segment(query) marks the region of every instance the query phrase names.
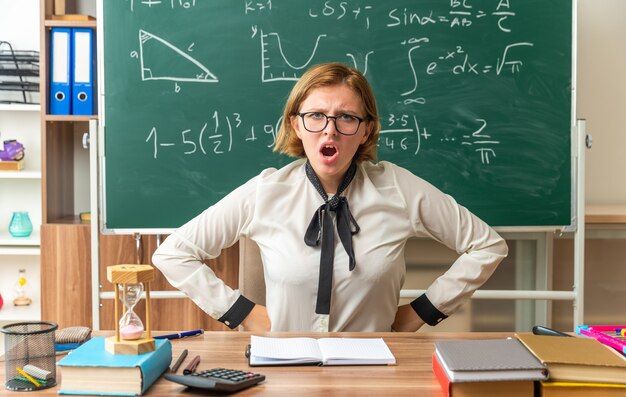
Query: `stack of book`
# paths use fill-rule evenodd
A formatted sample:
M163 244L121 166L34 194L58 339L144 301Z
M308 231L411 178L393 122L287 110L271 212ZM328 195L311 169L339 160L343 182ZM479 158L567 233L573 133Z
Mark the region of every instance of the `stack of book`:
M457 340L436 342L433 357L433 371L444 392L447 397L469 397L473 396L488 397L533 397L534 389L534 381L547 380L546 368L516 339L493 339L491 340Z
M441 341L435 343L435 352L433 356L433 371L447 397L499 397L503 396L526 397L610 397L617 396L626 397L626 360L623 355L593 339L574 337L542 336L529 334L518 334L511 339Z
M626 361L622 355L594 339L575 337L561 337L543 336L528 334L520 334L515 336L548 368L549 382L540 382L541 396L546 397L580 397L603 396L609 397L616 396L626 397Z

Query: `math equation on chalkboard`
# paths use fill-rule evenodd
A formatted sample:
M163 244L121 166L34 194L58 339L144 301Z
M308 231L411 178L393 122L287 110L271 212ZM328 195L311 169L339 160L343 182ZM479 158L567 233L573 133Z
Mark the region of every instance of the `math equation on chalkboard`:
M571 0L395 0L391 1L217 0L129 0L103 3L103 85L100 97L103 109L106 176L116 183L106 183L107 196L124 195L149 181L154 195L154 185L183 180L199 188L189 198L202 197L193 208L199 210L214 202L264 168L282 166L290 160L272 151L282 121L283 106L293 85L310 66L324 62L341 62L359 70L369 79L376 96L380 118L379 159L393 161L429 181L495 225L568 225L571 219L573 95L573 12Z

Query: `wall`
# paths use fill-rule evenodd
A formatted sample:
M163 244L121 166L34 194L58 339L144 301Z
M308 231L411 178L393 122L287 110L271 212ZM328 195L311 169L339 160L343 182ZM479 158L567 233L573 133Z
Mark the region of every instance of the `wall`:
M623 160L626 149L626 124L623 119L626 108L626 24L624 20L626 13L626 0L578 0L578 74L577 117L587 119L587 131L593 135L593 148L586 153L586 200L587 204L626 203L626 183L615 179L614 176L623 177L626 173L626 161Z
M15 50L22 50L26 51L34 50L39 51L39 0L0 0L0 41L8 41ZM21 93L17 92L6 92L0 92L0 100L21 100ZM27 99L33 102L39 102L39 93L27 93ZM3 50L9 50L4 44L0 49ZM7 139L6 135L3 139Z

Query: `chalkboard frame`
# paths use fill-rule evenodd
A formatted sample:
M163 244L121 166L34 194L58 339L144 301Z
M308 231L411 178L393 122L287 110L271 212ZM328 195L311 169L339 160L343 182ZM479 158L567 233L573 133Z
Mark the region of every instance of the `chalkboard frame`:
M171 233L176 227L130 227L110 227L107 221L108 210L106 204L107 196L106 183L107 179L106 172L106 158L104 154L106 149L106 84L104 76L105 72L103 33L98 36L98 46L99 79L99 103L100 119L99 148L100 181L99 185L101 189L99 197L101 211L100 222L100 229L105 234L164 234ZM575 214L578 203L576 203L576 193L578 186L576 177L577 157L572 153L570 161L570 224L540 225L529 225L519 226L513 225L495 226L497 230L508 231L529 231L570 230L576 226ZM570 132L570 152L573 153L576 139L576 119L575 115L576 95L576 12L576 2L572 0L571 49L571 93ZM104 32L106 21L101 17L98 21L99 32ZM101 11L99 15L105 15Z

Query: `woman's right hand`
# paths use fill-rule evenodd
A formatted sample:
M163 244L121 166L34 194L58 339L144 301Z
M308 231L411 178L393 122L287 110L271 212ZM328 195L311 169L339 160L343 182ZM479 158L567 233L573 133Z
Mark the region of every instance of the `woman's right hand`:
M241 325L244 327L245 331L258 332L269 332L271 329L271 322L268 315L266 307L258 304L256 304L252 310L248 315L242 322Z

